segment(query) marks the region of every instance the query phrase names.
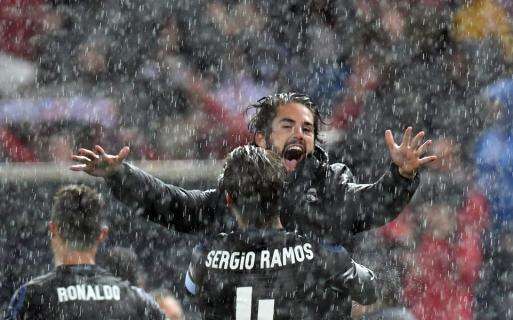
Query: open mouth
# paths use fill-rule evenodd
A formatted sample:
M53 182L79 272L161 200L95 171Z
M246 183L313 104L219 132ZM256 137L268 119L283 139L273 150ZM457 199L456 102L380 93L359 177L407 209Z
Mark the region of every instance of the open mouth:
M305 150L303 146L296 144L291 144L293 145L286 146L285 150L283 152L283 156L284 162L286 169L290 172L295 170L299 162L303 160L305 154Z

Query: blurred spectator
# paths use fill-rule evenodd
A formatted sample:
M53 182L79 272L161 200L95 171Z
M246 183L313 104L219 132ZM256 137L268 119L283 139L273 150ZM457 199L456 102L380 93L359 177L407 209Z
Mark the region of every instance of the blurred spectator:
M2 161L11 162L33 162L38 160L38 158L32 149L27 146L27 142L25 139L21 138L16 126L4 126L0 128L0 148L2 156L1 157Z
M495 319L506 319L510 318L513 311L513 281L511 267L513 264L513 236L512 223L499 231L496 236L498 240L496 249L484 266L480 275L480 281L476 291L477 292L476 319L488 320Z
M8 17L14 13L27 24L19 31L30 46L39 70L18 71L14 74L25 86L22 90L12 81L5 82L4 94L26 97L87 97L112 99L119 110L120 129L111 144L131 144L135 157L149 159L221 157L231 148L244 142L247 134L245 119L240 113L247 103L278 89L291 89L309 92L327 115L333 115L332 124L349 135L335 139L350 141L350 152L336 151L335 156L344 158L359 171L360 154L368 156L368 150L359 150L361 146L381 146L383 128L402 130L404 124L413 124L446 135L449 128L479 127L475 110L480 107L474 95L484 86L506 71L505 65L496 59L497 49L488 42L452 44L449 29L451 12L457 5L457 1L352 1L338 2L317 0L304 4L295 0L284 3L264 2L196 1L174 2L137 0L125 4L114 0L86 2L53 0L50 5L30 0L2 4ZM461 14L466 17L478 3L493 3L479 0L461 7ZM462 143L473 130L448 132ZM372 155L374 165L381 166L386 159L381 155ZM31 88L26 88L35 75L38 82ZM19 8L27 8L20 16ZM203 121L209 118L216 123Z
M404 279L404 291L406 303L417 319L473 319L474 289L482 259L480 234L469 232L465 228L464 220L460 216L465 215L464 204L464 190L461 184L452 182L445 176L431 175L424 178L415 202L415 210L420 214L422 230L412 259Z
M45 0L5 0L0 3L0 51L19 58L32 59L34 52L33 43L30 42L31 38L39 33L56 28L60 23L59 17L47 6Z
M503 7L496 0L469 0L459 9L454 18L454 27L453 32L454 36L457 41L478 41L490 36L495 37L501 41L504 54L511 62L513 58L513 28L512 21Z
M49 138L47 148L48 146L48 153L51 157L51 160L58 162L68 162L73 152L74 147L71 143L71 137L67 134L56 134L58 135L53 135Z
M31 63L21 59L18 59L13 56L4 54L0 52L0 69L4 71L0 75L0 98L5 97L10 97L23 87L26 87L33 84L36 78L36 67Z
M504 225L513 221L513 198L510 193L513 188L512 164L513 158L513 145L511 141L513 133L513 120L512 116L513 100L513 79L506 79L497 82L487 88L484 92L485 99L489 100L488 107L490 128L485 131L476 143L475 150L476 173L477 183L490 202L491 210L491 214L495 228L499 228Z

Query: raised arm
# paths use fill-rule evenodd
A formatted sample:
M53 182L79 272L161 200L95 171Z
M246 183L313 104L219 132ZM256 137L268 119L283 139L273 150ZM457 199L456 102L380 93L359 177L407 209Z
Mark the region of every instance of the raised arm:
M408 127L405 131L402 143L397 146L390 130L385 132L385 140L390 153L392 162L389 169L377 182L370 184L354 184L352 175L347 167L341 168L335 173L339 175L338 180L346 181L346 200L343 208L344 212L351 211L355 216L355 221L352 232L359 232L383 225L397 216L409 202L419 183L417 172L420 168L437 159L436 156L421 157L431 143L431 139L423 143L424 132L422 131L412 138L412 128Z
M219 194L216 190L203 191L199 190L188 190L166 183L123 161L128 155L129 151L128 147L124 147L117 155L108 155L100 146L96 146L95 151L84 149L79 149L79 154L71 158L80 163L71 167L71 170L85 172L93 176L103 177L117 199L134 210L138 214L143 216L154 222L181 232L197 232L202 231L212 226L215 208L218 204Z

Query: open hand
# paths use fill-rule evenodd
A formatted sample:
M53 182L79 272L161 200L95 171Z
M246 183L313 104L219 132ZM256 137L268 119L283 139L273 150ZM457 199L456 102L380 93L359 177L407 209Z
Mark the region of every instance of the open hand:
M392 161L398 166L399 172L402 176L410 179L414 177L419 168L437 159L437 156L430 156L422 157L428 146L433 142L429 140L422 142L425 134L422 130L412 139L412 127L408 127L404 133L402 143L397 145L390 130L386 130L385 135L385 141L389 150Z
M82 148L78 149L78 155L72 155L71 159L81 164L71 166L69 170L78 171L83 171L90 175L98 177L104 177L113 173L118 170L122 162L129 154L130 150L128 146L123 147L117 155L110 155L105 153L104 149L100 146L96 144L94 151Z

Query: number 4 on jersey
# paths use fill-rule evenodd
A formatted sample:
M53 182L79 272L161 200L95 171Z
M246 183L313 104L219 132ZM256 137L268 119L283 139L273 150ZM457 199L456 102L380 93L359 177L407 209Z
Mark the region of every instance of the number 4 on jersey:
M240 287L236 289L236 320L251 320L252 298L252 287ZM263 299L258 301L258 307L257 320L273 320L274 310L274 299Z

